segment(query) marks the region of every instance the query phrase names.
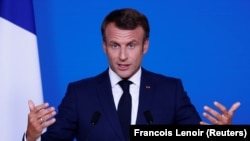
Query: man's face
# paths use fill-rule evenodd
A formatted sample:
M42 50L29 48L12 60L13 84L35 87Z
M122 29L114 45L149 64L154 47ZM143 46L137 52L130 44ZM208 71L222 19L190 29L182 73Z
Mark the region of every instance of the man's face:
M136 29L132 30L122 30L116 27L114 23L109 23L111 24L108 24L105 31L106 41L107 42L103 42L103 48L105 53L107 54L109 62L111 69L115 72L122 78L128 78L135 74L138 69L140 68L144 54L147 52L148 48L149 41L147 40L143 42L144 32L142 28L143 27L137 27Z

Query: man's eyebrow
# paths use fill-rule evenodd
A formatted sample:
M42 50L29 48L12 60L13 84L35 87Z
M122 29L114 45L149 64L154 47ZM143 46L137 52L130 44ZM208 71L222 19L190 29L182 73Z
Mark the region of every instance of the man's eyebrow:
M111 41L107 43L110 44L120 44L115 41Z
M127 43L128 44L138 44L138 41L137 40L133 40Z
M132 40L128 42L127 41L126 45L133 44L138 44L138 41L136 40ZM106 43L109 44L115 44L119 45L121 44L115 41L111 41L113 40L110 41Z

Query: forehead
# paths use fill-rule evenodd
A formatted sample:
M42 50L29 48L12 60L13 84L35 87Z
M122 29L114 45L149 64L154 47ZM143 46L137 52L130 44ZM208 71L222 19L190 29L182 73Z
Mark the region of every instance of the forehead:
M111 23L107 25L105 32L106 40L109 41L129 40L133 40L142 41L142 40L144 36L144 31L142 27L140 26L139 26L136 28L132 30L128 30L120 29L117 27L116 27L114 23Z

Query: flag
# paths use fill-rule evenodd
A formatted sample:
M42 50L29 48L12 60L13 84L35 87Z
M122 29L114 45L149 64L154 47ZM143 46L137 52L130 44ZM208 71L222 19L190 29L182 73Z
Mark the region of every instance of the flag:
M36 104L40 104L43 102L39 60L38 53L37 39L36 34L33 9L33 5L32 0L0 0L0 97L1 95L0 102L0 120L0 141L14 141L21 140L23 135L26 131L29 111L28 102L29 99L33 100Z

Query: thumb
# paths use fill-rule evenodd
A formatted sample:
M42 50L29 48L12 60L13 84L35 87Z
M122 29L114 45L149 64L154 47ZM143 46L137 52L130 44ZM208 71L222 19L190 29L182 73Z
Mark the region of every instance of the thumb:
M233 114L239 107L241 103L239 102L235 102L231 107L229 111L229 113L232 113Z
M33 101L31 100L28 101L29 109L31 112L35 107L35 105Z

